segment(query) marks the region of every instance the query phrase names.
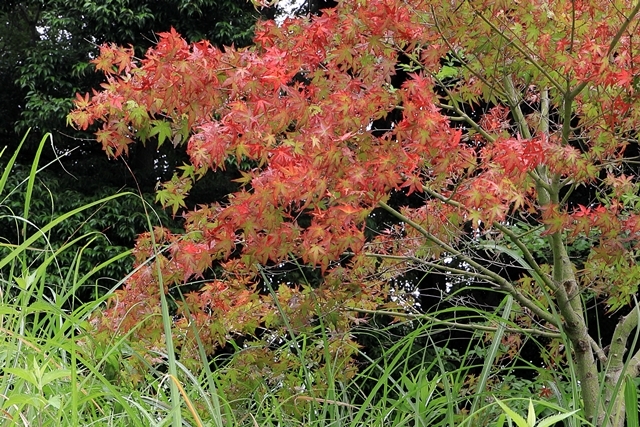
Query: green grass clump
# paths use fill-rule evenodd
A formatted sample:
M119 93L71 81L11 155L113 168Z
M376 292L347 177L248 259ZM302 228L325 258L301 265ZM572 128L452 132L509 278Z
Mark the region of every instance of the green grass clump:
M40 155L50 135L42 139L27 180L21 183L25 189L6 188L6 184L14 166L20 147L6 163L0 179L0 208L6 207L11 196L19 191L25 195L21 213L11 209L2 209L3 220L12 220L19 231L19 241L2 242L3 256L0 260L0 426L84 426L93 425L116 426L138 426L161 425L171 406L164 391L163 379L152 370L145 374L144 384L118 384L113 371L140 357L122 339L105 348L96 345L91 333L90 315L101 307L104 298L81 304L75 297L80 287L96 279L111 264L127 256L127 252L119 253L87 272L81 271L82 257L97 236L93 233L78 236L56 247L47 240L50 232L75 216L98 208L117 198L132 195L121 192L58 215L47 224L36 224L29 220ZM59 258L67 259L67 265L59 265Z

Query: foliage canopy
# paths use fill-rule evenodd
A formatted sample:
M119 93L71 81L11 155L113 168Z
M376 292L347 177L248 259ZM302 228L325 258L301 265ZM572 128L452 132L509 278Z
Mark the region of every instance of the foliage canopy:
M607 352L588 334L584 301L591 296L605 298L612 312L630 303L639 286L640 202L636 171L629 158L637 151L637 128L640 120L638 18L640 3L628 0L507 2L501 1L347 0L315 18L259 23L252 48L220 50L205 41L189 44L174 30L160 34L160 42L138 61L130 48L104 45L94 65L107 76L107 83L95 94L79 95L69 120L82 130L101 120L97 138L109 156L123 156L135 141L157 137L160 143L185 144L191 161L158 192L158 199L185 218L185 233L177 235L161 229L140 237L135 251L138 268L105 313L103 326L128 329L144 320L140 339L152 341L159 288L174 294L178 307L175 327L185 359L197 330L200 339L216 347L235 333L254 333L258 327L296 336L317 326L317 317L327 320L334 345L324 357L349 357L349 327L360 319L357 313L382 306L390 278L416 267L476 278L511 296L519 308L516 321L544 332L560 332L569 338L583 394L585 417L598 425L622 425L623 404L616 387L623 375L637 376L640 370L640 353L624 359L626 342L638 322L637 309L622 317ZM184 211L184 199L193 183L210 170L222 169L229 158L252 165L238 181L244 186L226 201ZM271 286L266 273L286 263L299 263L319 270L322 284L286 283L273 290L274 299L260 291ZM523 267L521 278L512 281L476 257L480 251L510 256ZM400 221L372 237L366 234L366 219L379 207ZM549 257L542 257L528 245L532 233L542 238ZM193 279L205 279L201 288L180 298L177 290ZM400 209L389 205L389 197L400 192L412 200ZM569 249L579 240L588 240L579 257L569 257ZM589 202L576 205L571 194L585 188ZM465 269L446 265L450 256L465 262ZM283 324L280 312L293 320ZM408 73L399 85L398 72ZM472 110L489 105L480 115Z

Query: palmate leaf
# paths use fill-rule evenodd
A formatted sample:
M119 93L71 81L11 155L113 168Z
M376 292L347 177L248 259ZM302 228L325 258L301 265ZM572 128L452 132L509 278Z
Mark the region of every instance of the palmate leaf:
M156 136L157 134L158 140L158 147L162 146L162 145L166 139L171 139L173 135L173 131L172 130L171 125L168 121L162 120L153 120L151 123L151 129L148 136Z

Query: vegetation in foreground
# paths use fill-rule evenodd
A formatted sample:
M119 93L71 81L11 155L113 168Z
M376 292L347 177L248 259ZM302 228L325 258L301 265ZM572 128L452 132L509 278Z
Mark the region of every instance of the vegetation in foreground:
M154 348L152 355L126 336L97 337L90 318L104 306L111 293L90 302L80 303L76 297L78 290L127 253L120 254L81 275L82 259L94 236L81 234L60 249L51 247L46 236L57 227L62 227L76 215L99 208L129 194L122 193L101 199L66 213L45 224L32 224L28 220L34 187L42 184L37 179L37 158L27 180L21 183L24 189L6 187L16 156L8 160L0 181L2 207L18 192L26 193L22 215L11 215L17 227L26 231L19 245L4 244L8 251L0 262L3 273L0 298L1 358L3 367L0 382L2 412L0 426L157 426L173 424L200 426L288 426L366 425L377 426L500 425L510 418L517 420L517 413L534 415L536 419L558 420L572 415L572 425L580 425L581 419L566 409L575 396L577 385L566 381L570 376L560 371L552 378L532 367L531 380L517 379L511 367L495 368L502 351L491 342L481 347L469 344L463 353L452 352L441 337L449 331L449 325L420 317L386 326L364 326L357 333L377 344L378 354L374 356L354 347L363 368L346 381L337 380L344 367L335 361L313 371L304 369L317 363L303 351L290 351L300 344L289 337L276 348L278 357L296 358L300 369L286 374L301 377L314 374L313 382L324 382L323 394L310 395L302 389L297 394L283 395L283 385L273 381L273 375L260 375L247 389L234 383L233 378L239 367L231 363L221 363L219 369L212 371L207 364L201 371L190 370L177 360L172 345ZM58 259L68 259L70 253L72 262L63 269ZM507 307L503 307L494 314L499 321ZM251 347L237 348L237 353L250 352ZM168 324L176 320L171 315L162 319ZM330 346L326 334L321 342Z
M622 315L607 349L588 321L586 306L600 297L615 311L631 304L637 288L636 252L640 234L636 175L627 148L636 146L638 96L633 65L640 59L633 35L640 3L517 2L506 11L501 4L371 1L366 5L347 1L320 17L259 26L253 48L218 50L203 42L189 45L174 30L165 34L140 64L126 48L104 47L96 63L110 80L102 92L80 97L70 120L85 130L93 121L105 121L97 137L111 155L123 154L135 138L186 145L192 161L157 194L175 212L184 208L184 196L206 171L237 162L243 187L225 201L186 212L185 233L173 233L151 222L134 250L136 265L105 301L78 304L72 295L105 264L85 274L79 269L89 236L81 236L58 248L47 244L47 233L73 215L122 196L114 195L34 226L29 216L37 159L27 182L22 215L14 215L21 241L7 243L9 253L2 258L8 362L4 368L6 423L118 423L190 425L422 424L427 425L637 425L638 308ZM425 273L440 271L452 280L447 299L461 297L460 288L479 282L497 289L495 304L478 307L454 303L425 315L411 313L405 299L391 298L389 284L416 269ZM523 339L539 346L546 370L518 355ZM447 331L473 330L461 351ZM571 196L584 186L593 196L588 205L577 204ZM481 100L489 107L478 119L465 109ZM56 269L60 252L75 251L69 267ZM399 69L407 72L402 83L392 80ZM523 366L529 368L530 380L522 379ZM14 161L3 174L3 188Z
M136 270L98 321L103 330L126 334L148 349L161 343L180 352L180 360L194 368L241 336L253 338L232 354L235 383L257 385L261 376L269 378L264 397L281 384L278 401L303 392L308 400L327 393L336 382L350 383L359 365L354 328L381 309L403 315L406 308L399 299L389 301L393 283L404 283L411 272L444 274L453 290L481 284L494 300L483 307L452 305L468 326L497 336L502 321L507 355L516 357L523 332L549 339L546 367L566 366L566 377L576 381L567 404L595 426L623 427L626 413L636 413L637 401L627 410L624 390L633 390L640 371L637 341L640 310L633 309L639 281L640 209L636 163L640 99L636 66L640 61L637 36L640 1L602 1L448 2L425 0L343 1L322 15L257 25L253 47L221 50L206 42L189 43L174 30L159 34L159 42L139 61L128 47L104 46L94 63L108 81L98 93L79 95L69 121L81 130L100 125L95 136L109 155L119 157L143 140L185 147L190 159L158 192L158 201L186 218L183 234L157 228L141 237L135 249ZM226 168L230 162L237 164L241 187L219 201L187 210L185 200L194 183L212 171ZM601 337L589 320L588 306L602 303L620 319L609 336ZM159 321L176 312L176 322ZM439 311L436 320L453 321ZM460 328L457 316L451 327Z

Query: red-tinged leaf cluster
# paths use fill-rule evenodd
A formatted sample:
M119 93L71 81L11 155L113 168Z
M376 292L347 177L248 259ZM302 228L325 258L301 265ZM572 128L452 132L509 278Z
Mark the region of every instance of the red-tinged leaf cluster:
M470 228L510 227L520 220L544 226L544 234L591 239L596 247L587 258L585 277L603 283L623 268L610 266L609 260L631 260L638 249L639 205L628 190L635 180L625 183L616 165L623 163L625 149L640 122L638 83L639 45L631 27L625 27L626 17L610 2L489 1L372 0L343 2L317 17L258 24L254 47L217 49L206 42L187 44L174 30L159 34L160 42L137 62L129 49L106 45L94 64L106 73L107 82L92 96L78 96L70 120L82 129L101 122L97 138L109 155L125 155L130 144L153 137L186 145L191 163L159 192L158 199L176 213L183 210L192 181L209 171L224 167L230 159L251 165L238 181L244 186L227 201L184 212L185 234L176 236L161 230L141 237L136 248L138 270L114 298L103 319L113 328L131 329L142 319L153 323L161 282L165 291L178 289L190 280L214 277L179 304L177 328L188 338L188 317L195 316L197 328L213 348L235 333L250 333L259 325L274 324L274 302L258 293L264 269L294 261L316 269L324 281L311 290L305 282L278 289L279 302L302 328L317 311L339 313L336 329L344 332L356 317L348 309L373 307L382 301L392 273L380 274L380 265L364 260L375 255L434 260L458 245ZM364 227L375 208L399 192L421 202L399 210L404 221L369 239ZM592 186L602 197L588 207L573 208L563 196L581 186ZM441 59L448 55L460 62L458 77L449 83L439 78ZM466 112L481 104L494 106L476 122ZM397 84L397 71L406 69L403 83ZM601 286L601 293L613 293L615 288ZM626 278L624 292L633 288ZM535 112L524 117L526 107Z

